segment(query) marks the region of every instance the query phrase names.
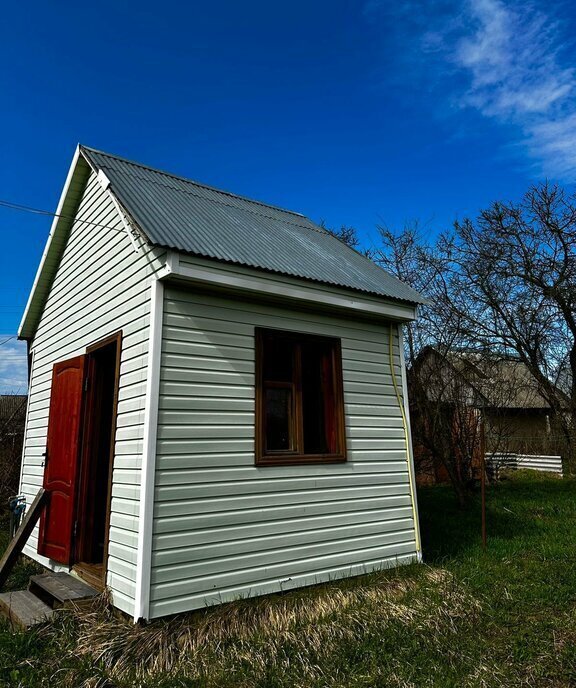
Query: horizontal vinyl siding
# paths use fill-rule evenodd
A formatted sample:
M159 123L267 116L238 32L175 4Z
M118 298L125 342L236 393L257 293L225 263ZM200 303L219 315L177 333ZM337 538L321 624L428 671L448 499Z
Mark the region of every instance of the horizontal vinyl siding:
M129 613L133 612L140 480L148 342L149 307L149 287L154 274L162 265L164 252L143 247L136 252L108 195L96 181L95 175L91 173L70 233L32 345L34 353L27 428L24 447L21 489L30 504L43 481L42 455L45 450L53 364L83 353L87 346L119 330L123 331L117 426L113 475L108 574L107 581L118 607ZM28 542L25 552L45 564L50 563L37 554L37 528ZM95 227L80 220L116 228Z
M245 596L280 590L389 566L415 559L414 528L402 417L389 368L389 325L329 316L170 288L165 293L156 472L152 567L151 616L159 616ZM298 466L254 467L254 328L260 326L341 337L348 460L345 464ZM401 376L398 342L394 325L394 365L399 384Z

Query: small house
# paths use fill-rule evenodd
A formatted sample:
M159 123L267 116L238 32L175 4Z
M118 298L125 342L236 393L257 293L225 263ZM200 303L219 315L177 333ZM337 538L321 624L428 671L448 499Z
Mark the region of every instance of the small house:
M524 363L517 356L460 349L445 351L428 345L420 352L408 374L414 437L416 474L418 484L442 483L449 481L448 473L434 450L439 444L454 457L462 456L462 461L456 464L463 479L477 479L481 474L483 456L491 463L562 473L561 451L562 441L560 430L549 403L543 395L537 381ZM555 389L559 398L564 399L566 395L559 389Z
M30 503L43 485L50 497L24 552L53 571L70 571L98 588L108 587L115 606L138 620L155 618L243 597L275 592L419 560L420 551L402 341L402 324L413 320L422 296L303 216L81 146L77 148L18 333L29 345L31 370L20 489Z

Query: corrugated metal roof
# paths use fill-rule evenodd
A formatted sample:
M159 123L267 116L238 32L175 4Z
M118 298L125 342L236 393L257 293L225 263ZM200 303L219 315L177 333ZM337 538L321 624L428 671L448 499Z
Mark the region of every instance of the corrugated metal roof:
M537 381L524 362L515 358L503 358L468 352L453 352L448 357L457 372L470 382L484 397L486 405L502 408L521 409L543 409L550 408L550 404L542 395ZM562 392L558 388L558 395L563 396Z
M550 409L550 404L542 394L538 382L524 362L517 358L479 351L457 350L444 352L440 349L428 346L421 351L414 365L414 370L425 383L429 400L453 403L465 401L468 405L478 407L508 409ZM562 390L555 386L558 397L568 403L568 399ZM430 357L436 357L435 363Z
M426 303L421 295L342 242L301 214L285 210L162 172L115 156L82 146L81 150L89 162L97 169L102 169L110 181L112 191L152 244L178 250L192 254L365 292L412 303Z

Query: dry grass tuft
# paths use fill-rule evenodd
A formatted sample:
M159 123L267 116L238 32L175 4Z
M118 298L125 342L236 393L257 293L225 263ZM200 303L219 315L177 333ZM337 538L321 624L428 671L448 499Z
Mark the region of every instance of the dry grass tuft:
M457 633L460 623L471 623L480 611L480 606L447 571L422 568L419 578L396 580L383 575L362 578L347 585L325 585L314 589L252 600L241 601L140 626L117 618L104 599L90 612L73 612L75 629L74 655L105 669L105 674L113 680L176 675L204 681L206 685L218 685L220 678L236 673L239 681L233 685L252 685L272 671L297 673L303 687L320 681L327 685L347 685L344 676L340 684L335 674L327 675L339 655L392 627L425 637L427 642L441 645L448 634ZM408 686L404 679L391 680L388 674L388 685Z

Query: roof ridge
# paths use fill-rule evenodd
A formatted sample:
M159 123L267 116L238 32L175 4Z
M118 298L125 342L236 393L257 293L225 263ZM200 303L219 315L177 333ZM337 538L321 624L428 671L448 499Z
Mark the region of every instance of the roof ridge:
M291 224L302 229L314 231L322 235L331 237L341 242L334 234L312 220L304 214L293 211L259 201L237 194L220 189L177 175L160 170L131 160L80 144L80 148L89 151L127 163L135 167L146 169L164 176L186 182L195 186L211 190L224 195L243 200L255 205L281 211L306 220L310 223L310 226L305 226L292 221ZM348 248L353 251L371 265L376 265L366 255L354 247L347 244ZM162 186L160 182L152 181L152 183ZM189 192L185 192L191 195L196 195ZM263 217L270 217L264 214ZM381 266L376 266L382 269Z
M81 144L78 145L81 149L121 161L122 162L181 181L203 188L251 203L276 210L307 219L312 222L307 216L301 213L278 206L212 186L180 175L173 174L157 168L147 165L113 154Z
M303 279L309 279L412 303L429 303L419 293L378 265L358 250L348 246L331 232L301 214L212 187L80 144L78 149L93 169L109 172L121 202L137 224L141 225L150 244L171 247L177 250L269 270ZM243 229L257 228L247 238L237 232ZM206 227L195 227L194 217L203 219ZM268 234L279 244L275 247L268 244ZM198 203L198 197L213 210ZM255 222L258 216L266 219ZM220 213L214 213L220 205Z
M81 149L89 151L127 163L135 167L143 168L170 178L176 179L196 186L214 191L218 193L243 200L252 204L281 211L306 220L313 226L305 226L295 223L290 223L297 227L314 231L322 235L328 236L340 240L335 235L303 214L250 198L224 190L205 184L146 165L137 162L126 158L80 144ZM347 245L351 250L364 259L371 265L376 265L366 255L352 246ZM158 182L151 182L160 185L162 185ZM381 266L376 266L382 269Z
M286 224L300 229L314 231L323 235L330 236L330 233L314 223L308 218L297 214L296 217L306 219L310 225L303 224L298 222L285 219L283 220ZM219 205L245 212L272 220L276 219L272 215L264 212L258 212L254 209L249 207L245 208L235 206L222 200L217 199L209 201ZM186 189L182 190L178 189L177 192L205 200L205 196L191 190ZM157 180L145 180L145 181L159 187L175 190L174 188ZM264 204L254 204L265 208L269 207ZM142 179L136 175L131 175L137 178Z

